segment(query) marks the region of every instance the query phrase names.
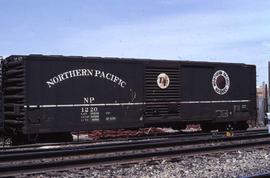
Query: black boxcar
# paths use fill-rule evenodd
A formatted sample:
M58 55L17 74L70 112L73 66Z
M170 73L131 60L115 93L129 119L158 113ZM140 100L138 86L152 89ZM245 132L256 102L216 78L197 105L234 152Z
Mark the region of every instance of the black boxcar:
M200 123L203 128L222 126L229 123L241 127L247 128L246 121L256 118L256 70L254 65L222 63L159 60L110 58L90 57L75 57L31 55L27 56L11 56L3 61L5 126L6 130L26 135L48 133L66 133L99 129L134 128L149 126L172 126L176 128L184 128L187 123Z

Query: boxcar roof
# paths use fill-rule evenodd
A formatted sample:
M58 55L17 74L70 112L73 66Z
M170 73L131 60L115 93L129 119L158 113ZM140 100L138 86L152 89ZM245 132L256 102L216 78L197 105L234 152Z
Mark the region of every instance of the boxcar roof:
M51 61L57 60L72 61L76 60L76 61L80 60L84 61L89 60L93 60L97 62L111 61L116 62L123 62L142 63L149 63L153 62L170 63L180 63L186 65L207 65L211 64L222 65L249 65L251 64L240 63L220 62L201 61L191 60L176 60L160 59L156 59L136 58L129 58L109 57L105 57L85 56L73 56L53 55L47 55L35 54L32 54L28 55L12 55L8 57L7 58L7 59L19 57L23 57L23 59L30 60L32 59L37 60L35 59L44 60L53 60Z

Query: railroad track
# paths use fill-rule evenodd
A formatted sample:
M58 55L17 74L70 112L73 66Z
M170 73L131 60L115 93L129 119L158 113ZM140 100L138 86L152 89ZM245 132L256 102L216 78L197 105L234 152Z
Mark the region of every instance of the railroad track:
M187 134L177 133L167 134L149 137L150 136L143 136L132 138L120 139L116 139L112 140L110 139L99 141L89 141L77 142L59 143L43 144L25 145L19 146L7 147L0 149L0 156L4 155L10 159L12 158L11 154L15 155L18 154L23 154L39 152L58 151L70 150L75 149L84 149L89 147L93 148L97 148L102 147L105 145L109 147L110 146L121 145L125 145L137 143L148 143L150 138L152 142L170 138L171 139L175 138L179 140L181 138L184 145L185 141L196 140L208 140L214 138L223 137L225 133L223 132L219 132L217 133L191 133ZM267 133L267 130L258 130L254 131L238 131L234 133L237 137L243 135L245 136L257 134L263 134ZM22 155L17 155L16 160Z
M177 132L175 133L165 133L158 135L153 135L139 136L126 138L106 139L97 140L79 141L68 142L60 143L41 143L24 145L14 146L7 146L9 147L4 146L0 147L0 155L1 153L2 155L3 151L13 150L11 152L13 151L20 150L19 153L21 150L36 149L40 149L44 148L48 149L48 147L61 147L67 145L84 145L102 143L107 144L105 143L117 142L121 142L138 140L157 139L161 139L169 137L171 138L175 137L179 138L198 137L206 136L215 137L223 137L225 133L226 132L206 133L199 132L189 133ZM236 135L243 135L253 134L266 133L269 131L265 129L261 129L259 130L239 131L232 132Z
M64 169L76 167L83 167L95 164L107 164L113 162L134 161L150 159L154 157L165 157L186 154L190 154L215 151L227 149L233 149L243 147L258 146L268 144L270 144L270 135L265 132L257 133L249 131L245 133L239 133L239 135L232 137L211 136L207 135L208 136L186 137L185 139L181 136L174 136L165 138L144 140L137 140L115 143L88 144L73 147L57 148L50 149L24 150L20 151L2 150L0 153L0 175L5 176L16 175L22 173L27 173L44 171L56 169Z

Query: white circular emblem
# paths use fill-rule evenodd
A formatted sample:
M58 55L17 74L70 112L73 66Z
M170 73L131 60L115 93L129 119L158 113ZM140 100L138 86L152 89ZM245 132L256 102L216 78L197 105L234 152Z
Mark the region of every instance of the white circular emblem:
M170 80L167 74L163 73L160 73L157 78L157 83L158 85L161 89L165 89L169 86Z
M214 90L217 94L222 95L226 94L229 89L230 85L230 79L228 75L225 71L221 70L217 70L213 76L212 81L212 85Z

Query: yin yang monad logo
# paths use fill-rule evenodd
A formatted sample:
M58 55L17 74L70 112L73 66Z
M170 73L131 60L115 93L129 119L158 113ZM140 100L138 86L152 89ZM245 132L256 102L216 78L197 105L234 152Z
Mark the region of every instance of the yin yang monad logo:
M170 84L170 80L167 74L163 73L160 73L157 78L157 82L158 86L162 89L166 89L169 85Z

